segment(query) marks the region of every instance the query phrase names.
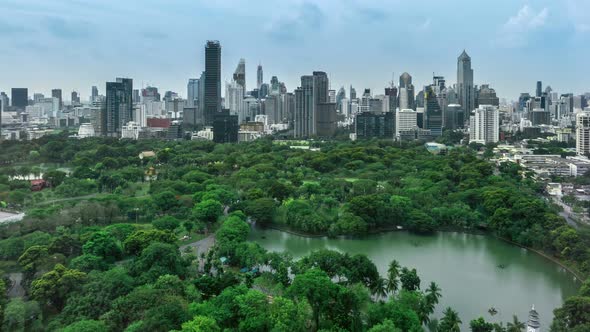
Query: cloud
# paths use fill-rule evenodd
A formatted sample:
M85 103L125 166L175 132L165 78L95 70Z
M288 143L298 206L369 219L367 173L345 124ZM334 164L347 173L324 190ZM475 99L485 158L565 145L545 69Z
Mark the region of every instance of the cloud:
M90 32L88 28L89 22L79 22L67 21L66 19L59 17L49 17L44 20L44 25L49 33L58 38L68 40L85 38L89 36Z
M418 30L423 31L429 30L431 25L431 20L430 18L426 18L423 23L418 26Z
M524 5L516 14L508 19L501 27L496 42L499 46L510 47L516 47L525 46L529 37L535 32L541 29L546 25L549 12L546 7L538 11L536 11L527 5Z
M325 19L325 13L316 5L310 2L306 2L299 6L295 13L280 16L270 24L267 30L269 37L275 41L282 42L300 40L305 33L316 32L321 28Z
M576 32L583 33L590 32L590 3L586 0L568 0L566 4L568 17L573 25Z

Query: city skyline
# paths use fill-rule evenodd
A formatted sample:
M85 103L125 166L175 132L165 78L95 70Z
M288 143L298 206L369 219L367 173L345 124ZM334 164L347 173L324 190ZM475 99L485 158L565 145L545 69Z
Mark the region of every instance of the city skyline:
M329 0L321 3L290 1L268 9L264 6L248 6L247 2L239 0L218 4L182 1L165 7L162 1L148 1L158 11L138 2L116 3L117 13L108 10L109 4L57 1L50 3L31 0L17 1L8 0L7 15L0 19L1 42L6 46L0 57L4 78L0 84L0 91L9 91L13 87L28 87L30 96L38 91L47 95L57 87L68 95L73 90L80 92L82 98L87 99L93 84L104 94L104 83L113 77L132 77L139 88L148 84L186 96L186 83L189 78L198 78L205 68L202 47L207 39L219 39L223 48L221 82L229 81L240 58L246 58L247 86L256 87L256 66L262 64L267 79L275 75L292 91L299 87L300 76L315 70L325 71L329 76L332 90L350 86L379 92L388 85L394 72L396 77L405 72L412 74L417 92L431 82L432 72L446 77L450 85L454 84L457 57L464 48L471 55L476 85L489 83L502 99L515 100L521 92L534 92L536 80L562 93L571 92L578 94L586 92L583 72L575 65L583 62L584 44L580 43L590 32L580 9L588 5L576 0L556 4L542 0L531 4L525 1L499 1L492 4L474 4L456 0L446 4L448 10L460 4L467 17L459 25L445 15L441 4L432 3L424 13L412 11L408 4L387 1L348 1L340 6ZM101 18L130 19L121 23L123 32L118 33ZM486 12L487 29L477 29L477 11ZM225 18L217 30L212 30L209 25L218 17ZM580 50L567 53L568 61L562 61L564 49ZM121 35L130 41L121 48ZM430 36L429 43L419 43L425 35ZM393 27L395 34L383 34ZM113 42L113 52L105 47ZM24 27L22 21L33 22Z

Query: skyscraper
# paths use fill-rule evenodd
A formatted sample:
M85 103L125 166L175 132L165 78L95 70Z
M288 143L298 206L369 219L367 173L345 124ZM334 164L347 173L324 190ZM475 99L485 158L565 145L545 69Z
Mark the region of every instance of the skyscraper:
M132 79L126 78L117 78L116 82L106 82L106 103L104 111L105 113L102 122L102 127L103 135L114 137L120 137L123 126L133 120L132 85Z
M470 142L474 142L483 144L492 143L497 143L499 140L499 112L496 106L482 105L477 110L476 108L470 118Z
M219 41L207 41L205 49L205 72L204 95L204 108L203 112L205 125L212 125L214 120L214 116L216 113L221 111L221 47Z
M244 93L245 95L246 87L246 76L245 63L245 59L241 58L243 59L240 59L239 63L233 75L233 79L238 85L242 87Z
M473 70L471 67L471 59L468 54L464 50L458 58L457 67L457 90L459 103L463 108L466 112L470 112L475 109L474 82L474 77Z
M498 98L494 89L490 88L488 84L483 84L480 88L477 95L476 106L482 105L486 105L499 106L499 98Z
M414 87L412 83L412 77L409 73L405 72L400 76L399 85L399 109L415 109L415 94Z
M93 102L95 102L98 97L98 88L96 86L92 86L91 95L90 101Z
M28 89L26 88L12 88L11 91L11 96L12 106L17 108L21 110L24 110L28 104Z
M63 104L62 91L61 89L53 89L52 92L52 97L57 98L59 102L59 108L61 109L63 108Z
M78 92L74 91L72 91L71 96L71 101L72 105L76 105L80 104L80 98Z
M536 86L536 97L541 97L542 95L542 83L541 81L537 81Z
M187 106L190 107L194 107L198 105L199 94L200 84L200 80L195 78L191 78L193 79L189 79L187 86Z
M263 83L263 70L261 64L259 64L257 68L257 89L260 90Z
M314 77L310 75L301 76L301 86L295 90L295 103L294 126L294 136L297 138L303 138L315 135L315 112L314 89Z
M590 112L586 111L583 111L576 114L576 151L578 155L586 155L590 154Z
M428 86L424 88L424 125L425 129L429 129L431 131L431 135L436 137L442 135L442 128L443 116L441 107L438 100L433 86Z

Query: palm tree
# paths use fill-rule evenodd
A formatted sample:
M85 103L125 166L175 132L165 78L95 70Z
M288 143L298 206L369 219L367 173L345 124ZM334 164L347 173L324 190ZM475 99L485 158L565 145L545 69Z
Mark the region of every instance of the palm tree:
M525 327L525 323L519 321L517 316L515 315L513 315L513 322L508 322L507 325L507 332L520 332L524 330L526 326Z
M371 293L377 297L377 299L384 297L387 295L385 278L384 279L380 277L371 284L370 289Z
M461 332L460 326L462 322L459 317L457 312L449 307L444 311L444 315L440 322L438 328L438 332Z
M388 276L387 283L386 287L389 292L394 293L399 289L399 279L400 269L401 267L399 263L395 260L393 260L389 265L388 272Z
M442 296L440 287L434 282L431 282L429 286L426 290L427 295L427 299L433 304L438 304L441 297Z

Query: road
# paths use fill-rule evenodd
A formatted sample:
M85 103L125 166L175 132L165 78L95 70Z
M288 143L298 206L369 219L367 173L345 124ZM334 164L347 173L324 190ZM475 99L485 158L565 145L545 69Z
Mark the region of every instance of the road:
M559 214L561 216L566 220L569 225L577 229L580 225L580 222L577 221L577 217L576 219L572 218L577 216L576 215L575 211L574 213L571 207L563 203L559 197L555 196L551 196L552 201L556 204L563 208L563 211L560 211Z

